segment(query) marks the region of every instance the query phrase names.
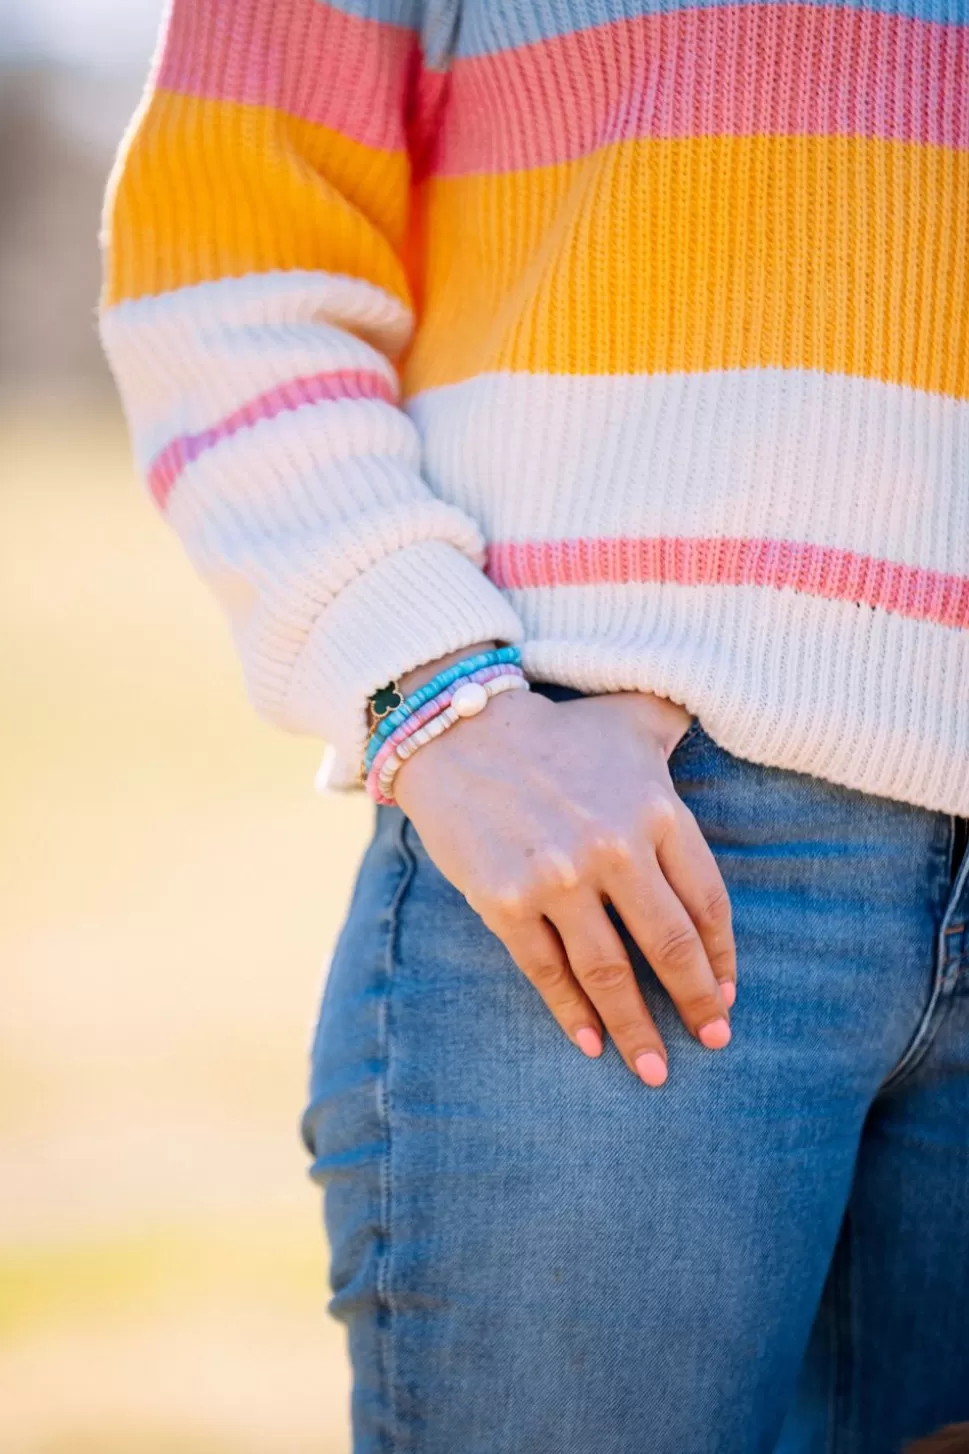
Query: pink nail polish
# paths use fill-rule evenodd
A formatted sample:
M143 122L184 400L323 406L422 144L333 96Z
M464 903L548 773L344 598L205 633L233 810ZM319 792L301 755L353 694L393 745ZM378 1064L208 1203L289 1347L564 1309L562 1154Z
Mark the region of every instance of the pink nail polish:
M655 1088L664 1084L668 1075L667 1065L661 1056L654 1052L646 1052L639 1055L636 1059L635 1064L637 1072L644 1083L649 1086Z
M720 981L720 988L723 1000L728 1009L732 1008L736 1000L737 993L735 982L728 980Z
M601 1036L593 1027L584 1027L576 1032L576 1042L585 1055L591 1058L595 1058L601 1055L603 1047Z
M731 1038L730 1027L725 1019L717 1019L702 1027L698 1032L698 1037L704 1046L712 1050L718 1050L724 1048L729 1042Z

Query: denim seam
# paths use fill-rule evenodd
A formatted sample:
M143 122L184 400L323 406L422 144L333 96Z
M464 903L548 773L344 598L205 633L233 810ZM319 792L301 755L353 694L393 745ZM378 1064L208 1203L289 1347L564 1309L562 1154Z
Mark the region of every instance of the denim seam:
M837 1308L831 1318L829 1375L827 1398L827 1417L825 1431L825 1447L824 1454L837 1454L837 1428L839 1373L840 1336L838 1325ZM828 1275L834 1277L833 1264ZM838 1249L836 1244L835 1259L837 1261ZM834 1302L834 1289L832 1288L831 1297ZM824 1295L822 1293L822 1307ZM820 1308L816 1318L822 1310Z
M829 1400L828 1445L827 1454L848 1454L853 1447L854 1399L854 1343L852 1283L853 1277L852 1230L850 1207L845 1213L832 1268L834 1315L832 1319L832 1364Z
M918 1068L924 1059L945 1019L945 1013L951 1003L951 984L946 983L944 954L940 947L938 963L929 1000L908 1046L894 1067L878 1087L877 1095L893 1090L911 1076Z
M879 1086L878 1095L894 1089L918 1069L943 1025L952 1002L961 952L950 949L950 940L959 925L952 926L947 920L957 909L969 875L969 856L967 856L952 882L946 908L938 932L933 983L929 1000L908 1046L896 1064ZM950 830L954 844L957 828L957 820L952 816Z
M386 1454L392 1454L398 1444L397 1385L393 1346L393 1321L396 1310L391 1284L392 1190L392 1152L389 1091L392 1027L390 996L396 964L399 911L413 877L416 862L405 840L406 819L400 814L395 843L399 862L400 875L388 908L383 981L380 998L378 1031L381 1068L376 1083L377 1106L383 1141L380 1175L380 1197L379 1218L381 1245L377 1269L376 1294L380 1317L380 1378L384 1387L387 1421L380 1440Z

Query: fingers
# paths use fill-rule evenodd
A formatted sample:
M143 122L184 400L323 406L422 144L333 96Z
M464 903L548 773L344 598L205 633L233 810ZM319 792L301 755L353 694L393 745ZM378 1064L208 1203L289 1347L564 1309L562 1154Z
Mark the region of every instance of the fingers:
M575 978L599 1013L605 1026L629 1068L650 1086L660 1086L667 1078L666 1052L662 1040L642 997L622 941L607 915L601 900L593 891L581 889L562 897L555 907L555 923Z
M658 863L671 887L688 913L698 933L728 1011L736 1000L737 961L729 895L715 859L692 813L681 803L676 829L663 834L657 846Z
M592 1003L575 978L562 942L554 928L544 918L536 917L525 923L502 925L500 936L515 963L537 990L552 1015L568 1037L587 1055L594 1058L601 1054L603 1046L601 1022Z
M665 877L655 853L647 847L632 868L607 885L608 894L622 920L671 997L687 1029L708 1049L722 1049L730 1040L728 1005L708 958L704 943L693 918Z
M581 853L569 855L548 850L524 881L491 895L477 908L537 990L565 1034L589 1056L601 1054L603 1028L610 1034L628 1067L648 1085L661 1085L667 1077L665 1046L646 1005L622 941L604 906L609 900L669 994L687 1030L711 1051L724 1048L731 1038L729 1012L736 997L736 955L728 893L715 860L691 812L671 793L654 784L632 837L604 831L588 837Z

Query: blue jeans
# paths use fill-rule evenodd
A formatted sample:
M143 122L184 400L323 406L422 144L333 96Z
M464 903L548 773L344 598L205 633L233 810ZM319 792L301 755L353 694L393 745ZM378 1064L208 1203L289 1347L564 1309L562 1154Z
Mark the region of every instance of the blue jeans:
M303 1132L325 1193L334 1311L350 1330L355 1454L896 1454L904 1440L969 1416L969 866L962 821L734 758L694 724L671 758L672 777L714 851L732 898L740 975L732 1045L713 1055L689 1038L645 960L629 945L635 968L669 1048L670 1080L660 1092L645 1089L610 1048L591 1062L570 1045L505 951L429 860L413 828L398 810L382 808L325 989Z

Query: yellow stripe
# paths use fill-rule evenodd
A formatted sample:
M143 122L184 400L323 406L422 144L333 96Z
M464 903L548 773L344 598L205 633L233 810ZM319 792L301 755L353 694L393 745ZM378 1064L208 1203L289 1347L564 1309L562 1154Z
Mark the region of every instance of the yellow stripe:
M316 269L362 277L406 300L410 292L399 253L406 245L409 169L405 154L370 149L323 127L264 108L193 98L158 90L137 122L122 158L108 202L109 252L105 304L111 304L227 276L278 269Z
M816 369L889 381L969 398L969 152L905 143L842 137L766 136L634 141L616 144L583 161L500 176L441 178L428 183L423 200L428 244L423 319L407 370L407 392L457 381L490 369L578 374L641 373L777 366Z

